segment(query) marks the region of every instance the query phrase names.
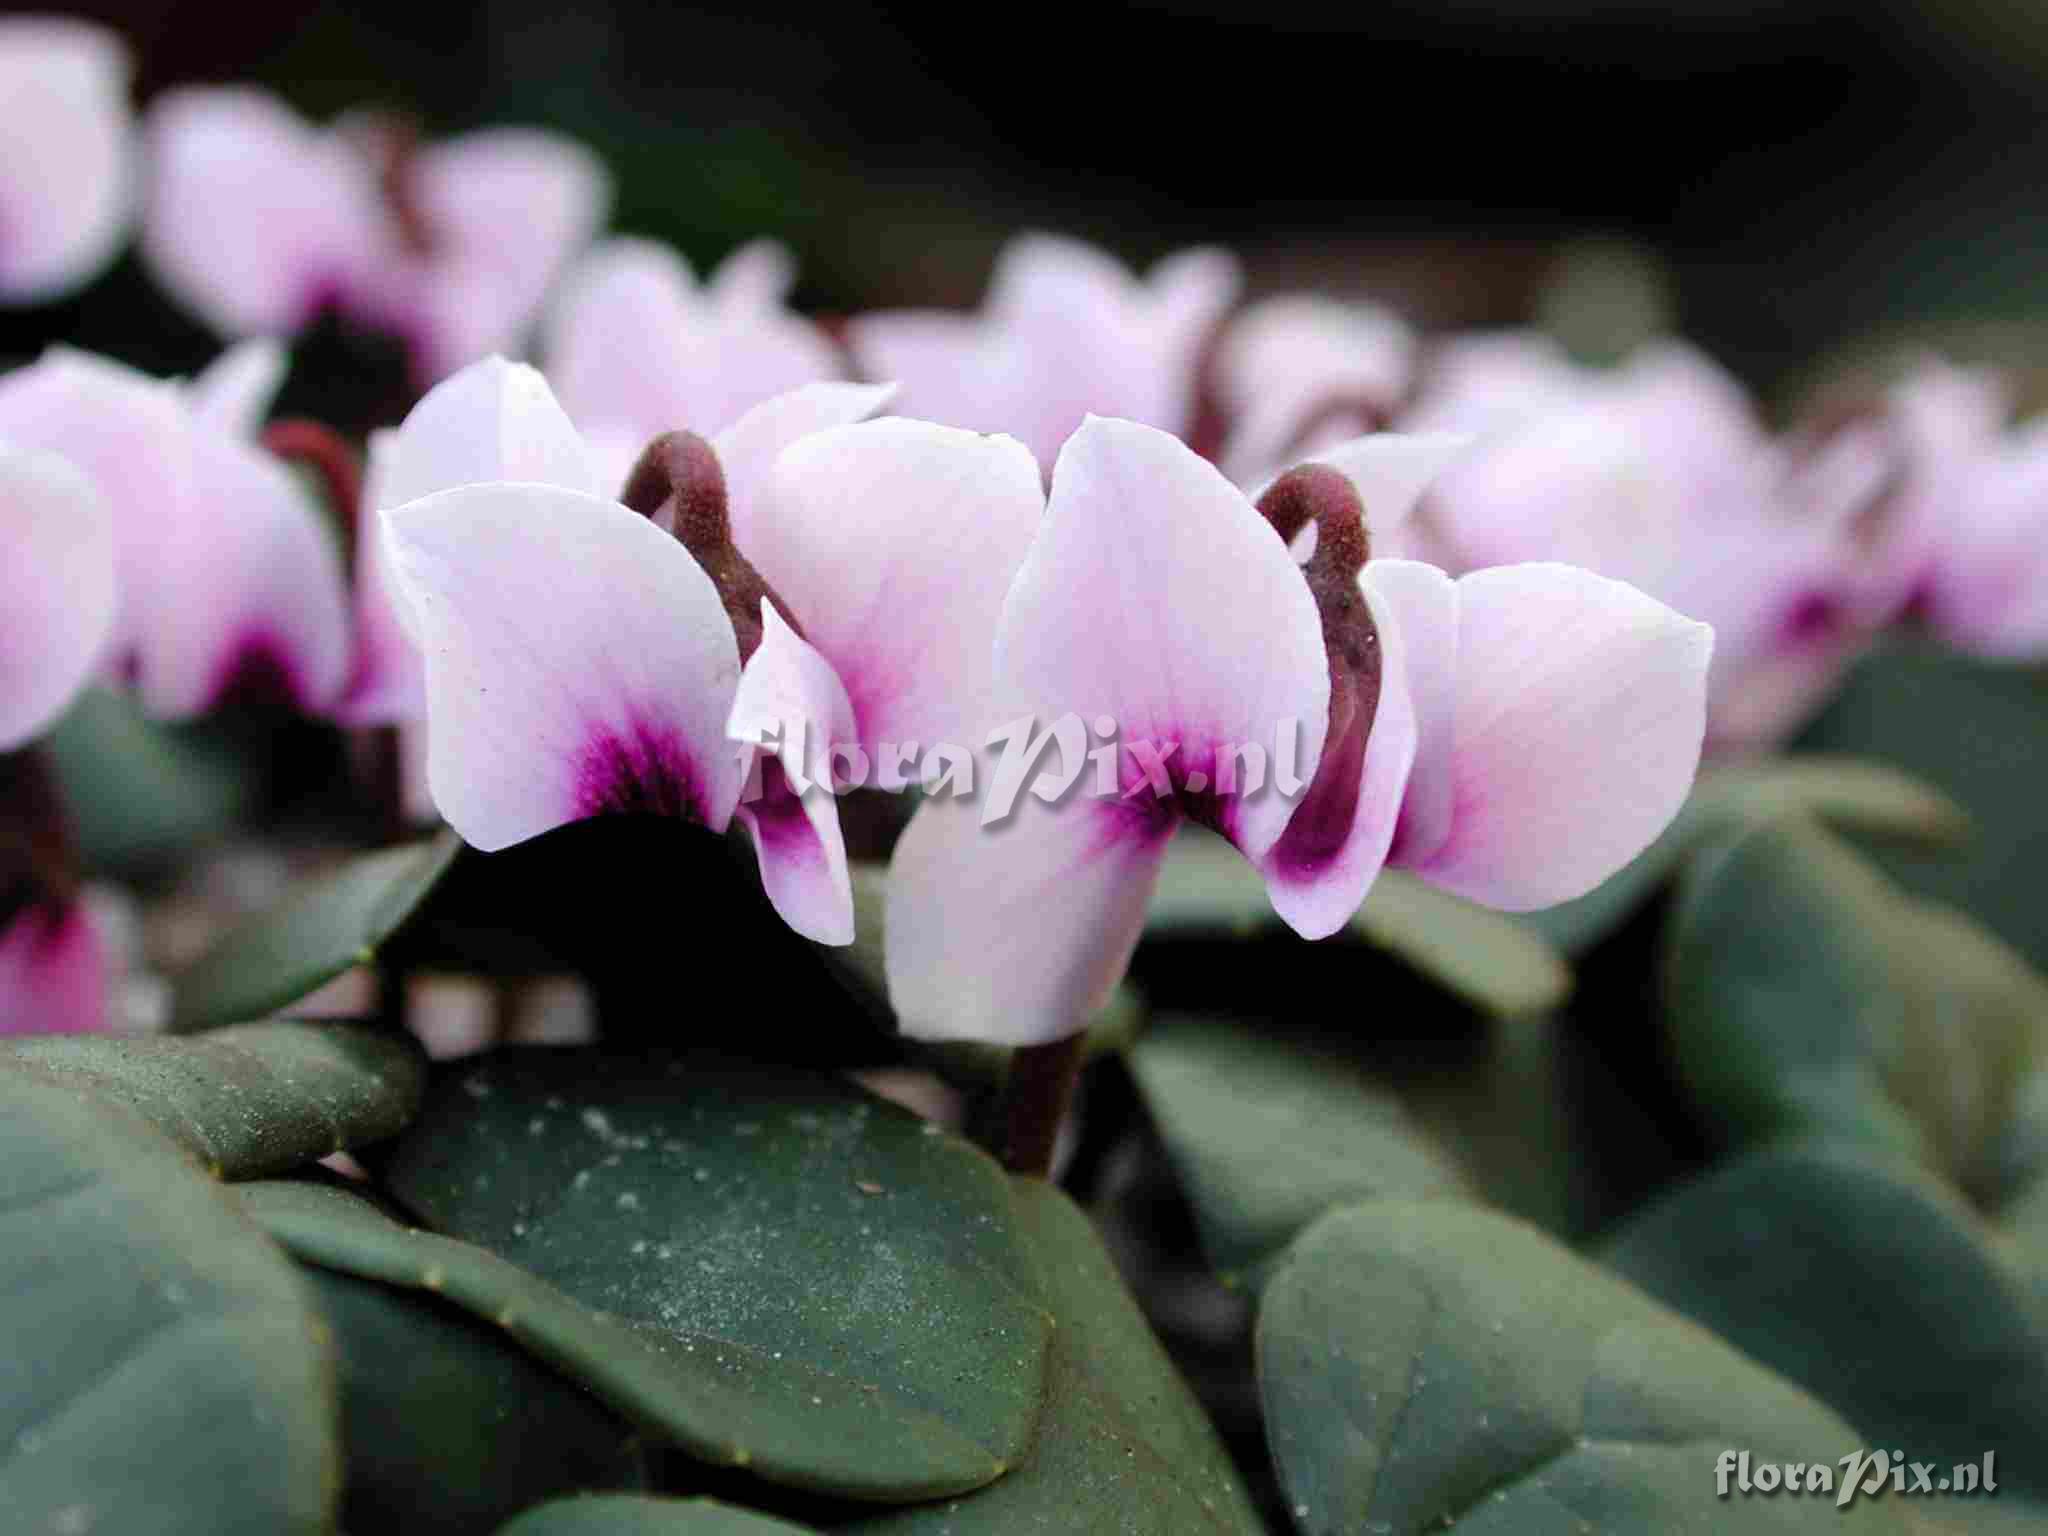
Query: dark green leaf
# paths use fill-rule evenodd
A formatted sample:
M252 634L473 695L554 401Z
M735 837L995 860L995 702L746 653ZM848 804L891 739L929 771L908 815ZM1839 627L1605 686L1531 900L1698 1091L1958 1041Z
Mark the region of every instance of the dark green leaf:
M309 1265L304 1272L337 1342L346 1465L341 1513L343 1528L353 1531L431 1530L438 1536L484 1536L513 1514L545 1498L595 1488L638 1488L645 1480L634 1430L573 1383L544 1366L491 1326L432 1296Z
M1227 1282L1236 1283L1277 1253L1305 1226L1331 1208L1377 1197L1454 1195L1466 1192L1465 1180L1387 1086L1369 1079L1355 1062L1330 1050L1215 1020L1161 1019L1126 1055L1194 1208L1209 1260Z
M415 1126L395 1144L384 1172L397 1196L435 1228L489 1248L580 1300L637 1324L670 1352L712 1358L771 1445L747 1444L755 1472L796 1486L866 1498L936 1497L995 1479L1027 1446L1040 1404L1049 1324L1012 1228L1004 1179L985 1155L836 1078L705 1055L527 1050L467 1062L440 1075Z
M1348 931L1397 957L1474 1006L1502 1016L1540 1013L1559 1004L1570 990L1571 976L1563 959L1545 942L1507 918L1439 890L1399 870L1381 873ZM1214 931L1248 933L1278 922L1259 874L1220 838L1189 834L1174 841L1148 915L1147 933L1156 936Z
M498 1536L810 1536L809 1530L757 1513L705 1499L662 1499L613 1494L561 1500L527 1511L502 1529Z
M2048 844L2048 797L2042 794L2042 764L2048 761L2048 688L2039 669L1985 662L1911 642L1899 642L1861 661L1825 712L1802 734L1802 744L1823 751L1852 752L1891 764L1936 786L1965 809L1982 833L1968 848L1939 855L1905 846L1874 850L1881 867L1908 889L1969 912L2040 967L2048 970L2048 901L2042 901L2038 860Z
M412 1037L356 1024L280 1022L224 1028L200 1039L43 1036L0 1043L0 1065L16 1065L136 1111L223 1178L249 1178L284 1172L327 1155L394 1136L416 1110L425 1080L425 1059Z
M1903 1449L1911 1459L1960 1463L1993 1449L2014 1495L2048 1493L2048 1344L2021 1280L1971 1211L1947 1189L1903 1160L1881 1162L1865 1148L1804 1142L1762 1149L1670 1196L1624 1226L1603 1255L1613 1269L1829 1403L1876 1446Z
M88 868L133 875L156 871L190 848L220 835L243 809L251 776L228 739L209 725L170 726L148 719L132 695L119 689L89 688L43 743L53 765L82 860Z
M1759 825L1697 863L1685 882L1669 931L1667 1026L1674 1065L1708 1121L1743 1142L1804 1130L1866 1141L1917 1159L1989 1202L2048 1158L2048 989L2016 954L1959 915L1905 897L1848 846L1808 822L1783 821Z
M1883 764L1846 757L1807 756L1707 769L1679 814L1643 854L1585 897L1517 918L1571 955L1579 954L1619 927L1624 919L1674 877L1689 856L1703 845L1751 823L1803 812L1831 826L1905 845L1951 852L1968 834L1971 822L1963 811L1936 788Z
M0 1530L25 1533L96 1532L271 1536L328 1531L338 1479L335 1387L330 1341L289 1262L241 1214L232 1196L135 1115L37 1073L0 1065L0 1335Z
M255 917L228 933L203 957L174 980L173 1029L190 1032L257 1019L288 1006L346 970L372 960L378 947L402 926L449 867L462 845L453 832L445 829L432 839L356 857L302 885L275 909Z
M358 1194L306 1182L244 1185L249 1210L276 1239L301 1260L360 1277L430 1292L490 1323L628 1418L700 1459L804 1487L828 1481L832 1490L867 1496L916 1496L935 1484L955 1487L965 1468L980 1476L989 1465L987 1456L934 1417L889 1409L861 1386L705 1335L644 1328L583 1303L489 1250L445 1236L405 1227Z
M1546 1535L1593 1530L1617 1536L1707 1535L1840 1525L1845 1517L1793 1499L1715 1498L1715 1462L1723 1450L1746 1448L1772 1462L1834 1463L1863 1444L1859 1433L1783 1380L1522 1224L1460 1203L1380 1201L1331 1214L1309 1229L1281 1262L1264 1294L1257 1327L1258 1369L1274 1463L1302 1533L1478 1531ZM1845 1515L1851 1530L1904 1531L1899 1501L1862 1502Z
M1042 1279L1044 1299L1056 1318L1044 1415L1026 1459L1001 1481L971 1497L882 1516L845 1528L869 1536L1010 1536L1029 1531L1058 1531L1064 1536L1192 1536L1258 1532L1261 1528L1217 1436L1152 1333L1086 1217L1058 1191L1039 1181L1019 1179L1012 1184L1018 1230Z

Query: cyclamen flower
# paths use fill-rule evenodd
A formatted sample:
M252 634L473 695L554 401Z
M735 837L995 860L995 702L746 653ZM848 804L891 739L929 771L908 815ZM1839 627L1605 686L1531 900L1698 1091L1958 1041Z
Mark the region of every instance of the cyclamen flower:
M2022 658L2048 653L2048 430L2037 424L2012 432L2006 426L2012 408L2007 383L1995 374L1927 359L1871 406L1848 414L1819 436L1817 452L1851 463L1882 486L1859 520L1857 534L1866 558L1865 602L1883 615L1910 612L1950 644L1987 656Z
M1505 338L1468 344L1435 372L1404 427L1471 429L1481 440L1432 487L1408 546L1463 572L1516 561L1561 560L1626 581L1712 626L1716 637L1709 734L1722 746L1758 745L1787 733L1816 703L1884 617L1862 601L1863 563L1854 538L1854 518L1878 485L1854 459L1799 464L1765 434L1740 386L1700 354L1676 345L1646 351L1611 373L1577 368L1538 342Z
M62 459L0 445L0 1034L85 1030L105 1027L105 978L98 933L87 910L75 897L56 801L28 744L68 706L103 655L116 616L113 513L92 483Z
M979 313L913 310L870 313L851 321L847 341L863 374L897 381L902 389L895 407L905 414L986 432L1014 432L1048 466L1088 413L1121 416L1186 436L1195 421L1198 363L1211 334L1234 300L1241 280L1235 260L1220 250L1195 248L1167 258L1141 281L1109 254L1079 242L1037 233L1014 239L1002 254Z
M37 302L59 297L95 277L113 260L129 227L133 194L133 118L128 99L133 60L119 37L94 24L67 18L23 16L0 18L0 303Z
M586 148L556 135L519 128L488 129L420 148L399 125L363 116L316 128L276 97L253 87L174 90L155 102L144 124L150 174L141 249L157 278L180 301L226 337L292 336L328 307L407 341L417 378L430 383L472 360L521 344L558 274L602 225L610 203L610 177Z
M288 470L251 439L283 363L274 348L261 344L231 352L192 384L162 381L89 354L54 348L35 363L0 377L0 440L57 454L83 473L110 512L119 603L103 661L112 678L132 685L150 712L173 719L198 714L242 688L278 688L297 708L316 713L334 700L347 677L348 625L339 554L313 503Z
M682 422L713 432L731 424L750 408L806 384L839 378L844 372L839 352L818 328L786 308L795 268L787 250L770 241L755 241L734 251L701 286L678 253L651 241L616 238L595 248L569 273L543 327L542 358L557 396L598 457L610 484L619 484L645 444Z
M836 803L828 792L797 793L801 782L829 779L831 746L856 742L890 781L888 745L959 740L964 721L980 719L996 610L1044 505L1037 467L1020 443L897 418L862 421L889 398L886 387L818 383L760 405L710 440L671 432L650 446L618 500L597 490L586 449L536 373L488 363L431 393L401 430L394 472L405 485L491 473L384 513L393 572L425 662L429 783L442 814L470 844L496 850L581 818L623 811L673 815L722 831L737 813L752 832L769 898L796 930L827 944L852 939L851 891ZM773 753L750 748L769 728L780 734Z
M906 1033L1033 1045L1073 1032L1103 1000L1128 961L1170 836L1189 821L1222 834L1262 873L1277 912L1306 938L1330 935L1355 912L1381 867L1392 862L1471 899L1518 910L1579 896L1634 856L1667 824L1689 790L1701 747L1711 632L1624 584L1558 564L1518 565L1453 579L1420 562L1368 560L1367 519L1397 521L1405 492L1314 464L1283 476L1254 504L1171 435L1127 422L1090 420L1060 454L1044 519L1004 604L995 644L996 720L1079 718L1116 727L1119 795L1020 800L1011 820L984 827L972 802L926 800L895 851L885 938L890 994ZM1305 790L1254 793L1247 743L1276 761L1283 736L1296 741Z

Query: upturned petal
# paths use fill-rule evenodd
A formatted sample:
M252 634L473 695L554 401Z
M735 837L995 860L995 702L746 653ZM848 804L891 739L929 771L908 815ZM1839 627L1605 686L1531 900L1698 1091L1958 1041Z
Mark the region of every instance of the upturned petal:
M136 687L147 710L174 719L199 713L244 690L277 695L299 711L320 713L334 703L348 680L349 622L343 565L335 537L304 488L285 466L254 445L198 425L191 434L192 493L161 540L160 564L148 588L131 596L148 601L138 638Z
M1004 706L1035 714L1041 727L1066 713L1113 722L1126 749L1137 742L1165 755L1177 789L1213 793L1227 770L1223 760L1244 747L1257 747L1277 768L1283 735L1297 744L1300 774L1314 773L1331 713L1330 679L1316 603L1285 544L1237 489L1172 435L1134 423L1091 418L1068 442L1055 469L1047 512L1003 607L996 643L997 686ZM1220 796L1202 808L1214 825L1255 861L1272 848L1294 811L1293 801L1270 784L1261 793Z
M611 812L652 812L686 817L719 831L727 825L741 790L740 756L725 736L741 665L733 630L712 582L677 540L640 514L584 492L531 483L464 486L383 513L395 576L413 616L424 654L429 721L429 782L439 811L469 843L486 850L502 848L568 822Z
M735 813L751 834L770 902L793 929L821 944L844 945L854 938L854 911L845 847L833 787L833 748L854 741L854 711L833 666L784 621L771 601L761 601L762 639L743 669L727 731L734 743L766 745L757 762L758 779L742 794Z
M1455 813L1453 763L1459 659L1458 586L1445 571L1424 562L1378 558L1365 565L1360 579L1377 619L1397 630L1404 653L1404 672L1415 725L1416 741L1413 764L1402 798L1395 840L1388 856L1396 862L1423 862L1441 848L1449 835Z
M115 544L112 512L94 485L67 462L53 455L0 446L0 572L0 690L0 752L11 750L41 732L61 713L104 655L116 615Z
M1481 570L1458 580L1457 682L1450 763L1452 815L1448 835L1432 853L1400 860L1440 886L1489 905L1518 911L1581 896L1636 855L1670 822L1692 785L1703 740L1712 631L1619 582L1566 566L1535 564Z
M747 525L766 495L769 472L784 450L811 433L866 420L886 406L897 392L893 384L860 384L834 381L808 384L760 402L714 436L712 440L726 479L736 534Z
M600 483L583 441L537 369L492 356L463 369L432 388L405 418L389 454L388 474L379 491L378 511L461 485L495 482L525 482L553 485L591 495L610 494L617 487Z
M852 699L859 743L872 755L884 744L953 742L973 749L994 725L990 661L1003 600L1040 524L1045 502L1036 462L1021 442L900 418L890 418L804 435L776 458L759 495L732 497L734 535L741 549L796 613L807 639L829 659Z
M65 18L25 16L0 18L0 102L5 102L6 130L0 137L0 303L36 302L58 297L97 276L114 258L130 226L134 193L134 124L128 96L133 59L118 36L93 23Z

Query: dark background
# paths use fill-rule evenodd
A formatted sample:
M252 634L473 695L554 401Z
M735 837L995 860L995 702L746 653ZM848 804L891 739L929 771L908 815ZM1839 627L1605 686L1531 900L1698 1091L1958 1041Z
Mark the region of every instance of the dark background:
M369 100L409 109L439 132L492 121L540 121L587 139L619 174L618 225L672 240L702 264L756 231L782 235L803 257L803 303L828 310L891 302L971 302L1002 235L1023 224L1092 235L1138 260L1191 240L1224 239L1245 250L1262 287L1308 282L1381 294L1433 324L1507 323L1531 313L1566 241L1595 239L1691 333L1763 386L1787 381L1830 346L1930 319L2026 316L2048 271L2048 137L2039 103L2048 75L2048 16L2016 0L1679 0L1653 7L1602 0L1461 0L1326 7L1291 1L1016 6L662 6L650 0L495 0L470 8L377 0L351 5L156 3L79 6L124 30L139 49L143 98L173 82L256 78L318 116ZM162 368L193 366L212 346L197 330L166 322L130 259L86 304L0 319L0 353L20 355L59 334Z

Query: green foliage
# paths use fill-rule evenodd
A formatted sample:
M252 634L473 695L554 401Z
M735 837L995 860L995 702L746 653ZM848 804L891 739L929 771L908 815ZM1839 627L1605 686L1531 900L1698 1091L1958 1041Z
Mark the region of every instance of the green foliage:
M311 1536L329 1530L339 1465L331 1341L290 1263L239 1213L232 1196L134 1113L93 1092L10 1059L0 1063L0 1288L8 1301L0 1325L0 1445L0 1528L12 1532L206 1533L210 1536Z
M219 1176L235 1180L283 1172L330 1154L395 1136L416 1110L425 1080L425 1058L411 1036L352 1024L279 1022L223 1028L199 1039L44 1036L0 1043L0 1065L12 1065L135 1111Z
M1758 826L1699 862L1684 884L1669 930L1667 1025L1674 1064L1709 1122L1738 1144L1794 1130L1861 1140L1917 1159L1990 1204L2040 1166L2048 1143L2048 985L2009 949L1954 911L1907 897L1846 845L1811 824L1791 821Z
M285 902L232 930L175 981L173 1028L189 1032L260 1018L303 998L342 972L373 959L380 945L403 925L450 867L462 845L452 831L444 830L429 840L358 856L299 887Z
M1505 917L1438 890L1400 871L1386 871L1377 879L1348 931L1356 937L1397 957L1472 1006L1499 1015L1534 1015L1558 1005L1570 990L1571 978L1565 962L1549 945ZM1213 836L1189 833L1173 843L1148 915L1147 934L1156 937L1190 934L1247 934L1278 923L1258 872L1232 848Z
M1795 1499L1715 1498L1715 1462L1725 1448L1750 1448L1761 1460L1832 1463L1864 1443L1858 1432L1772 1372L1518 1222L1453 1202L1378 1201L1328 1215L1301 1237L1265 1288L1257 1326L1258 1371L1271 1449L1297 1529L1307 1536L1341 1532L1640 1533L1644 1536L1831 1528L1902 1533L1911 1528L1898 1502L1860 1502L1844 1514Z
M229 738L214 725L172 726L148 718L133 695L117 688L88 688L42 743L52 764L82 860L89 869L132 875L155 875L191 849L226 832L249 800L250 773Z
M589 1488L642 1487L646 1474L636 1431L573 1383L528 1354L495 1327L427 1294L309 1265L303 1272L336 1339L347 1472L341 1507L342 1528L353 1531L427 1530L452 1536L488 1536L503 1520L544 1499Z
M1955 1194L1907 1162L1883 1159L1866 1147L1802 1140L1761 1149L1670 1195L1626 1225L1605 1249L1604 1260L1615 1271L1807 1389L1855 1424L1868 1445L1903 1448L1913 1459L1962 1462L1994 1449L2010 1492L2039 1499L2048 1488L2048 1337L2035 1313L2024 1281L1979 1219Z
M1689 799L1668 828L1633 862L1586 896L1517 919L1571 955L1582 953L1613 932L1705 846L1752 823L1801 812L1834 827L1909 848L1950 854L1970 832L1970 816L1932 784L1883 764L1847 757L1810 755L1704 769Z
M1013 1226L1003 1174L985 1155L832 1077L705 1056L535 1050L502 1054L441 1072L413 1129L394 1146L384 1170L394 1194L438 1230L488 1249L573 1298L642 1330L661 1351L730 1386L725 1423L752 1428L723 1458L776 1482L867 1499L926 1498L961 1492L997 1478L1024 1453L1039 1413L1050 1324Z
M1059 1192L1035 1180L1016 1179L1011 1186L1016 1228L1056 1325L1048 1361L1045 1406L1034 1440L1019 1465L1000 1481L970 1498L901 1511L846 1527L869 1536L1009 1536L1034 1530L1084 1536L1251 1536L1262 1528L1219 1440L1131 1299L1087 1218Z

